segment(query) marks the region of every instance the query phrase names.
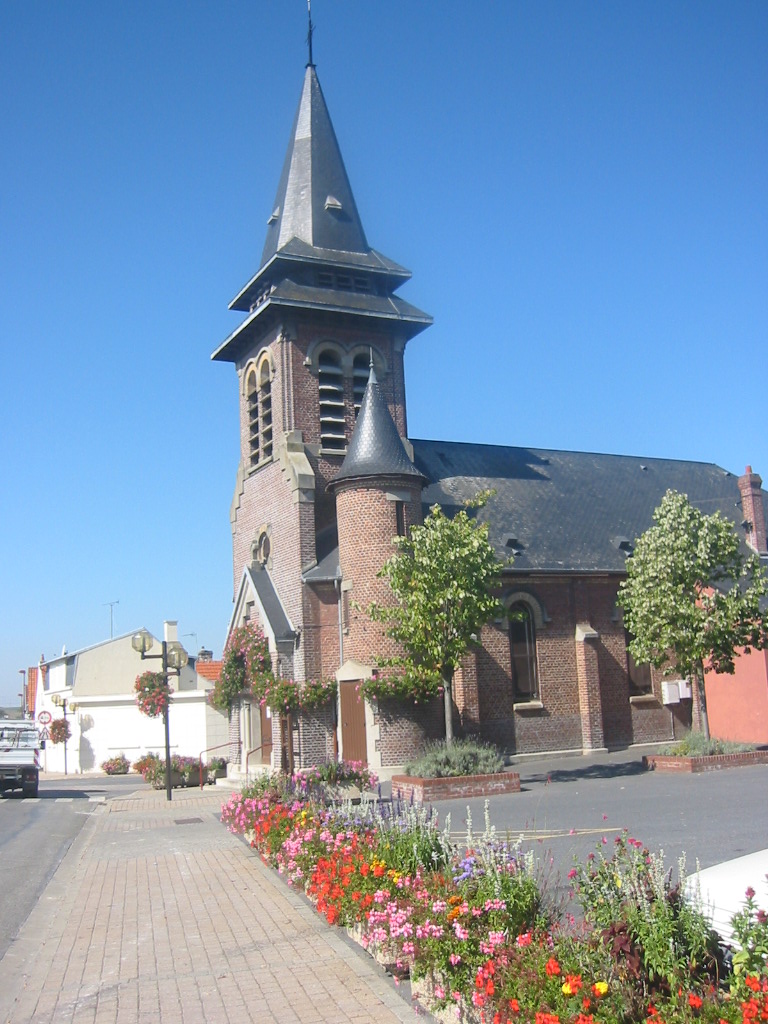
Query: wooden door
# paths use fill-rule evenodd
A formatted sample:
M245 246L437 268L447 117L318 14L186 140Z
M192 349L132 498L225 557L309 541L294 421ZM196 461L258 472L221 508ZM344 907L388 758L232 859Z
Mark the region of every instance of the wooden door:
M261 765L270 765L273 747L272 736L272 719L267 714L268 710L266 704L260 704L260 711L261 756Z
M346 761L359 761L367 765L367 745L365 721L365 707L364 702L358 691L359 681L345 681L340 683L339 691L340 697L342 758Z

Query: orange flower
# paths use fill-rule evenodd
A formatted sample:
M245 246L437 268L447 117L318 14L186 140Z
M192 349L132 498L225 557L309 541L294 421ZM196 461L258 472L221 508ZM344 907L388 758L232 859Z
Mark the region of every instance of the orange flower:
M548 961L545 967L545 970L548 976L552 977L560 975L561 971L561 967L555 958L551 957Z
M702 1005L703 1001L701 997L694 993L689 993L688 998L688 1002L690 1007L694 1009L699 1009Z
M565 981L562 986L562 990L565 995L576 995L582 987L582 980L581 975L567 975Z
M516 1013L520 1011L520 1006L518 1000L515 998L511 998L509 1001L509 1007L512 1011Z

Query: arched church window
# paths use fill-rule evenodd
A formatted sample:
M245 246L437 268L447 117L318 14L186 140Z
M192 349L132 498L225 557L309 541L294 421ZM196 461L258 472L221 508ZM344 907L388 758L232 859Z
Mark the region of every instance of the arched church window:
M630 688L630 694L635 695L652 693L652 677L650 664L638 664L632 655L629 650L629 644L633 639L632 635L625 628L625 641L628 673Z
M536 656L536 642L535 625L531 609L528 605L522 602L517 602L509 608L509 635L511 659L511 669L514 700L522 702L537 699L539 695Z
M255 370L251 369L247 376L246 387L249 439L249 461L251 468L255 468L260 460L259 400L259 389Z
M332 350L326 349L320 355L318 361L318 376L321 446L325 451L344 453L346 449L344 392L343 374L340 356Z
M360 353L354 356L353 367L353 385L354 405L355 419L359 414L370 372L370 357L364 353Z
M259 367L259 415L261 458L265 460L272 458L273 446L272 400L271 391L271 369L268 359L264 358Z

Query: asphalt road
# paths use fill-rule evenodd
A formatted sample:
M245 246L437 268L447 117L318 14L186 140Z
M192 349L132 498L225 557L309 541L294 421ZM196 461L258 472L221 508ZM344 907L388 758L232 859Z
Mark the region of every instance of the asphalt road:
M87 819L101 801L131 792L143 784L136 776L116 777L72 777L47 781L41 777L38 799L23 799L20 793L6 793L0 799L0 958L5 953Z
M768 764L688 775L644 771L636 751L516 763L513 769L521 775L521 793L495 797L488 804L490 820L502 836L524 837L523 848L532 848L558 889L576 860L583 861L597 846L604 850L624 828L653 851L663 850L667 866L675 872L678 859L685 854L687 874L718 863L768 848ZM443 801L435 805L442 818L450 812L452 836L462 837L469 807L475 833L483 831L485 800ZM752 884L763 887L765 880L758 879Z

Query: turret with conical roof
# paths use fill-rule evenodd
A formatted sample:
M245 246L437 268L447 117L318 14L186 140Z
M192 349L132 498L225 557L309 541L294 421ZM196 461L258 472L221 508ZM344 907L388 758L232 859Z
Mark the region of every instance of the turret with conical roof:
M343 481L360 481L371 478L386 479L402 477L410 484L417 482L424 483L425 479L412 463L394 423L371 362L369 377L358 418L350 442L346 456L338 473L329 486L334 490Z
M343 464L329 488L336 496L339 562L343 586L359 608L364 609L371 603L386 604L392 600L388 584L378 577L378 571L394 552L393 539L422 521L421 492L427 481L411 460L389 411L372 364L358 419ZM347 655L362 664L373 666L376 656L400 653L380 630L374 629L364 613L355 613L349 617Z

